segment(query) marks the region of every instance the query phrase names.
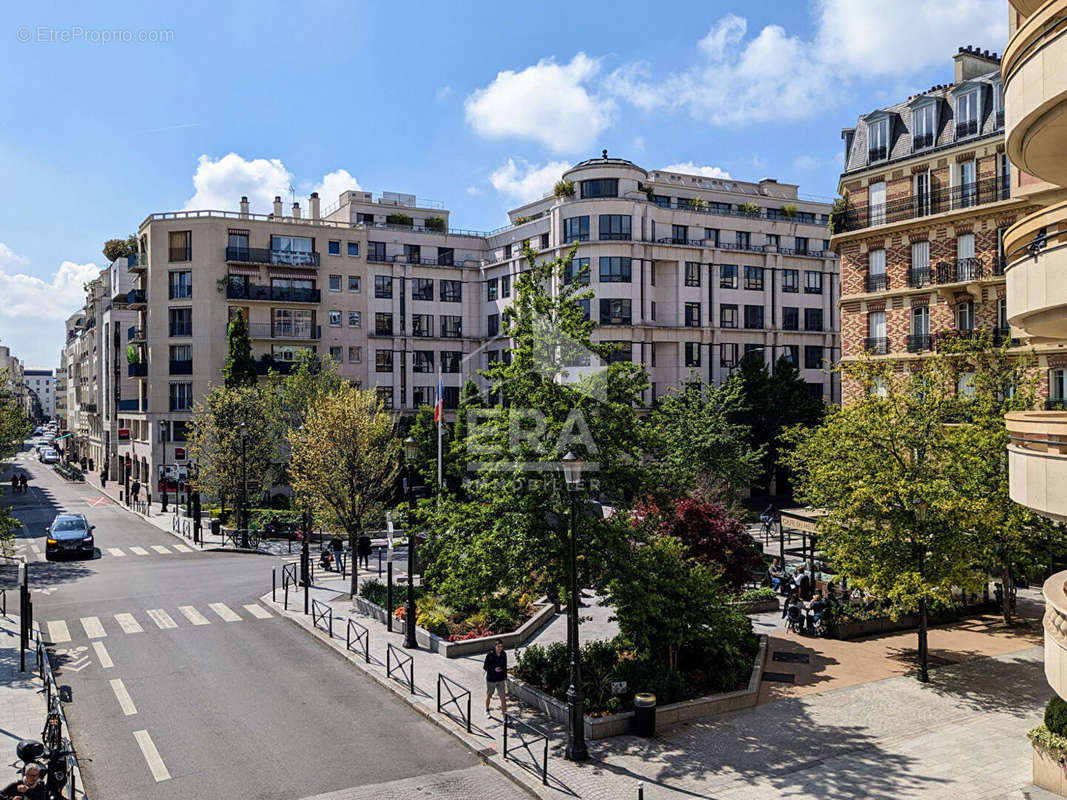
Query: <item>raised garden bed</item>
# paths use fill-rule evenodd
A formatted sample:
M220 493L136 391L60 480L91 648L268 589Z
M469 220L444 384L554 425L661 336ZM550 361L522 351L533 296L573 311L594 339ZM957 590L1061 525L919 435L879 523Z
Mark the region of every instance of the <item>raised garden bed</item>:
M915 613L907 613L895 620L888 616L859 620L835 620L833 627L832 638L844 640L917 629L919 625L919 615ZM947 609L928 614L928 626L942 625L955 622L965 617L983 614L995 609L994 604L984 603L960 609Z

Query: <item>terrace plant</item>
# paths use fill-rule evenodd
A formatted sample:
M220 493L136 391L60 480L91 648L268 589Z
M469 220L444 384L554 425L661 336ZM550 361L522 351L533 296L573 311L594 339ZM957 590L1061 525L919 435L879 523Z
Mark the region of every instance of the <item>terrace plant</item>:
M447 230L444 218L437 216L426 219L425 224L427 230L444 233ZM397 223L400 224L408 224L406 223Z
M562 179L555 184L553 192L556 199L573 198L575 195L575 187L573 181Z

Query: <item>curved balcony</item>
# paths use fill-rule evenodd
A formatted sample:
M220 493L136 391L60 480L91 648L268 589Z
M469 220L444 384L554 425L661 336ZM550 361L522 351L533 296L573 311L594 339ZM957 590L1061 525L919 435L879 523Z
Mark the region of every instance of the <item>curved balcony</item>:
M1067 224L1067 202L1048 207L1019 221L1004 233L1004 246L1010 262L1005 270L1008 302L1007 313L1012 325L1022 328L1034 336L1050 338L1067 338Z
M1035 10L1017 30L1009 42L1002 60L1007 151L1012 162L1027 173L1059 185L1067 185L1067 0L1051 0Z
M1037 412L1013 412L1006 416L1006 425L1011 440L1008 448L1009 468L1009 489L1011 499L1043 515L1062 522L1067 520L1067 411Z
M1043 592L1046 608L1043 621L1044 635L1044 662L1046 678L1050 686L1062 697L1067 693L1067 572L1059 572L1051 576L1043 585Z

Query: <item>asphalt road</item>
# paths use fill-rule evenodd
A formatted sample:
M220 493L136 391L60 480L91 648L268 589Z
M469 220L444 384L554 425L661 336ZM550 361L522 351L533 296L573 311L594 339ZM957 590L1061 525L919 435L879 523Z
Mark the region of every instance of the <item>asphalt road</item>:
M35 614L58 665L58 682L71 688L71 701L66 708L90 798L115 800L155 798L253 798L294 800L362 786L381 798L427 775L426 797L461 796L429 786L450 784L440 776L461 775L466 797L515 797L522 793L451 738L353 669L341 657L256 601L268 588L274 558L250 554L176 551L180 541L137 518L85 484L68 484L28 451L17 456L16 465L30 475L30 492L15 497L15 512L25 525L18 540L19 552L29 560ZM43 559L45 527L59 511L84 513L95 529L97 551L94 559L48 562Z

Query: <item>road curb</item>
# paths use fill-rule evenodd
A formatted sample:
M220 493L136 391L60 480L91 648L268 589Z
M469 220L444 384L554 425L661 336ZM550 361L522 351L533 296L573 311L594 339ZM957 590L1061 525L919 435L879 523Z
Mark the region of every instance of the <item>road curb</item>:
M468 740L464 732L447 723L445 719L420 703L405 692L400 684L368 668L366 664L345 648L340 647L334 640L312 625L310 619L305 619L302 614L286 610L267 593L260 598L261 602L295 624L321 644L337 653L392 694L402 700L415 711L454 738L486 764L505 776L509 781L533 797L543 800L558 800L559 794L548 794L540 784L534 785L527 782L525 772L515 773L501 759L493 758L501 755L494 738L492 747L479 747L477 743Z

